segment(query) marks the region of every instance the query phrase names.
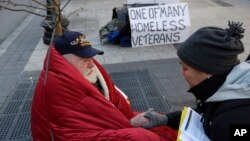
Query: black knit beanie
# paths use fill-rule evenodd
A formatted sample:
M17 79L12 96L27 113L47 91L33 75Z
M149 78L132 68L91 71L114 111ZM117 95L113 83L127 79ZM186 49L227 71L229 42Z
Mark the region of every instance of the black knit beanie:
M221 74L225 73L229 71L236 65L240 62L238 58L238 54L242 53L244 50L244 46L240 39L243 38L244 29L241 27L242 23L237 23L228 21L229 28L225 29L220 28L216 27L207 27L201 28L191 35L185 42L181 44L177 51L177 54L182 61L197 70L211 74Z

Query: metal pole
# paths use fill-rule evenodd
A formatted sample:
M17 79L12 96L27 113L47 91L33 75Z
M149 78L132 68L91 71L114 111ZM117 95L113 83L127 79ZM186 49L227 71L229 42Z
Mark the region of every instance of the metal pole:
M47 7L47 16L51 15L51 9L48 9ZM46 0L47 4L47 6L51 6L50 0Z

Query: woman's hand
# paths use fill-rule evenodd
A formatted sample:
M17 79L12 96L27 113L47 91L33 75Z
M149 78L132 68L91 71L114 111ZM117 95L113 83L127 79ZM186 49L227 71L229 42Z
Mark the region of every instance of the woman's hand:
M133 127L142 127L148 129L156 127L161 126L167 125L168 119L169 118L165 115L160 114L156 112L155 112L153 108L151 108L145 112L139 114L134 117L130 120L130 124L131 123Z

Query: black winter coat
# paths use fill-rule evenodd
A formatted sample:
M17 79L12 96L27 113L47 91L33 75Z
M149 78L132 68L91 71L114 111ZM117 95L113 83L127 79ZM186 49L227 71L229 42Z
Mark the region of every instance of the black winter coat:
M230 127L232 128L233 125L244 124L250 125L250 114L248 114L250 111L250 99L239 99L229 100L218 102L204 102L217 91L225 81L227 74L223 75L216 75L202 82L196 86L190 89L189 92L192 92L196 98L200 101L195 109L199 113L203 116L203 126L206 133L209 138L213 141L230 141L230 136L234 136L230 131ZM178 112L174 112L166 114L169 118L168 125L169 126L175 129L179 129L179 123L181 115L181 111L176 111Z

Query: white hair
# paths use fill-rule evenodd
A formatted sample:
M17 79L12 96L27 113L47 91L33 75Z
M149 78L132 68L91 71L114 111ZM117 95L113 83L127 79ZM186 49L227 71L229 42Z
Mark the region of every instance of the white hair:
M83 69L80 65L80 61L82 61L81 58L73 54L67 54L63 55L64 58L78 70L89 82L94 83L97 81L97 77L96 66L91 68L89 68L86 70ZM91 71L92 71L91 75L86 76L88 75L87 74Z
M63 55L63 56L66 60L72 64L72 61L74 61L74 59L79 58L79 57L73 54L70 53L68 54Z
M104 97L108 100L110 100L109 97L109 92L107 84L98 68L96 66L91 68L89 70L85 70L81 69L80 65L79 67L79 63L81 60L81 58L73 54L66 54L62 56L69 62L81 73L83 77L87 79L89 82L93 84L96 83L97 79L98 79L103 89L104 93L103 92ZM91 69L92 72L91 75L86 76L86 74L85 76L86 71L89 71Z

